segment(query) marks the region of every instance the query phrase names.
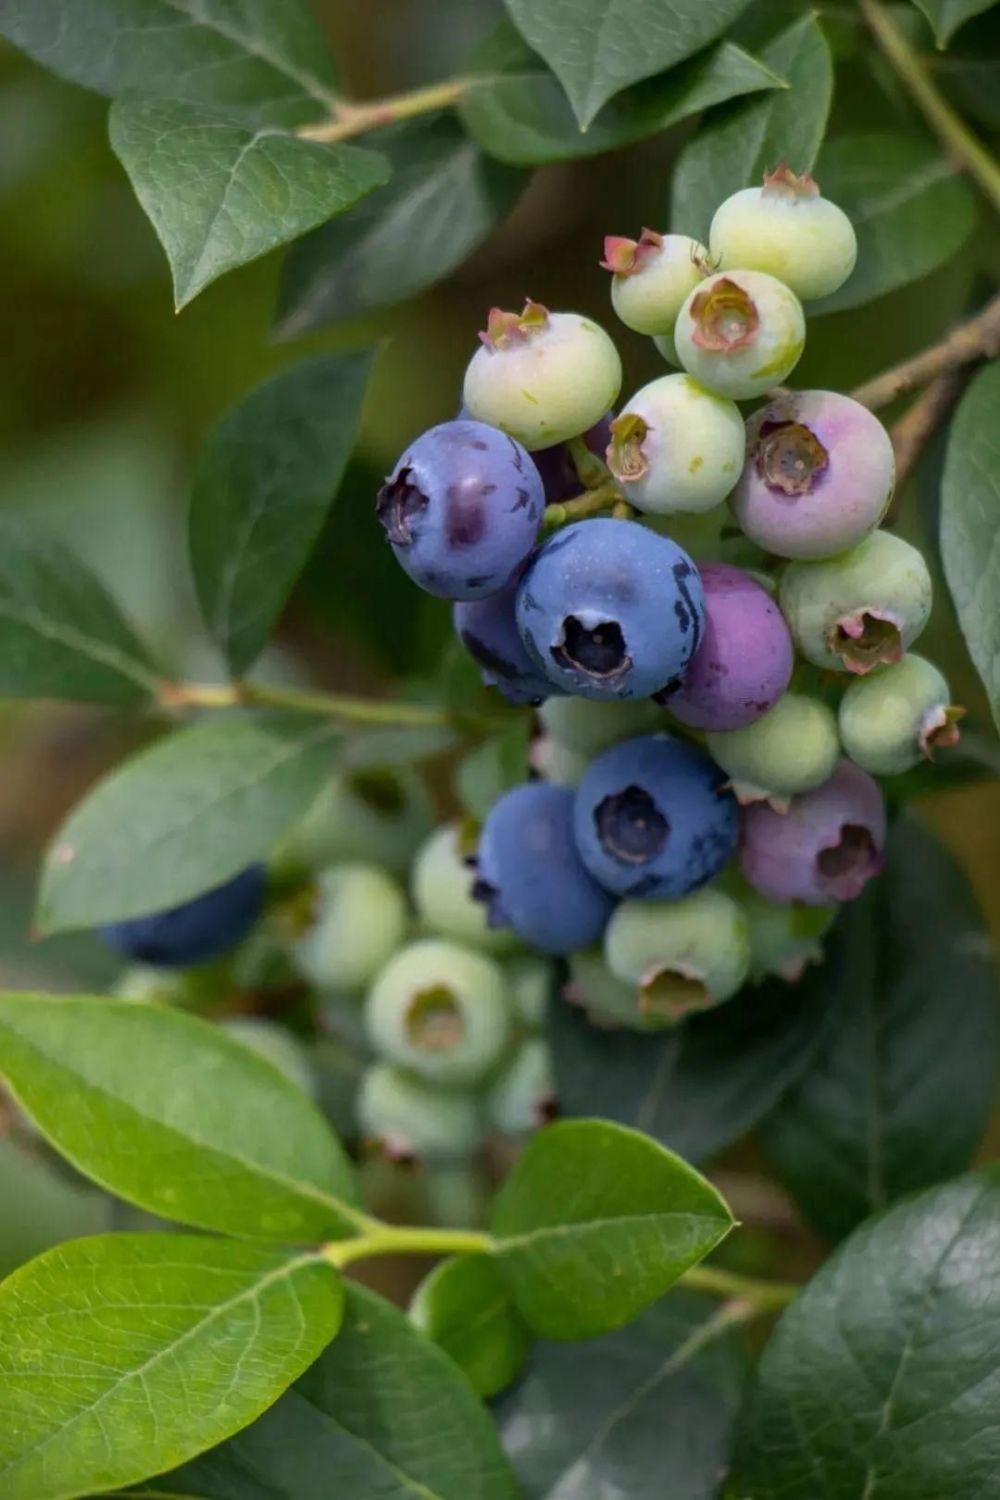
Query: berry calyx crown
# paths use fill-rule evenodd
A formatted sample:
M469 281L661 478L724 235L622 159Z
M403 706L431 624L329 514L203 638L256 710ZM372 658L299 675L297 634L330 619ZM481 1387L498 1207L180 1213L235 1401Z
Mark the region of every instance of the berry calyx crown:
M762 197L792 201L818 197L820 193L819 185L809 173L797 174L789 166L787 162L781 161L772 173L765 172Z
M549 320L548 308L528 298L520 314L495 307L489 310L486 330L480 332L479 337L484 346L491 350L499 350L525 341L545 327Z
M690 314L695 326L691 336L697 346L709 351L727 353L753 344L757 336L760 320L755 302L746 290L729 276L718 276L707 286L697 292L690 305Z
M612 438L605 453L608 467L615 478L622 482L639 480L648 472L649 464L643 449L643 444L649 429L645 419L635 413L624 412L612 421L610 428Z
M663 244L663 235L644 227L638 241L620 236L606 236L604 240L604 257L599 263L601 267L616 275L627 276L635 274L641 270L646 262Z

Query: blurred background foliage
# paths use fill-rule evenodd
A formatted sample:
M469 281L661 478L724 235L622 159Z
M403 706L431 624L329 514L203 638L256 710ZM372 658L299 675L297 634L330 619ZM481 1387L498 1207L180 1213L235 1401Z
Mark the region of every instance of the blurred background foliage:
M494 186L513 206L484 244L433 290L371 317L295 336L275 332L282 257L274 254L221 280L175 317L164 256L107 142L106 102L60 80L0 43L0 319L7 352L0 375L0 504L50 528L97 569L146 640L182 675L212 681L222 669L198 621L185 553L183 523L196 448L215 419L268 374L308 354L383 341L358 447L328 526L262 669L334 688L375 692L399 677L437 675L450 632L449 610L407 584L373 522L373 490L404 444L422 429L454 414L463 370L490 305L518 306L525 296L586 312L611 326L607 274L598 267L603 235L668 224L672 163L697 121L689 121L626 149L516 175L498 167ZM114 973L107 957L86 936L32 944L28 929L39 846L87 785L143 731L114 713L64 705L5 704L0 710L0 960L4 985L102 988ZM845 389L931 341L985 300L1000 279L1000 242L978 199L976 227L949 264L870 305L813 319L797 384ZM501 19L497 0L314 0L351 97L378 96L464 71L471 50ZM830 135L891 130L927 134L866 35L855 6L830 3L818 10L839 67ZM1000 932L1000 783L987 781L922 794L919 807L966 866L996 934ZM948 54L935 53L930 31L915 8L894 7L932 63L937 79L985 135L1000 131L1000 10L964 25ZM944 667L973 724L989 725L989 714L942 584L925 650ZM944 443L932 444L903 497L900 530L934 557L936 506ZM747 46L816 8L795 0L755 0L734 33ZM629 391L663 370L650 342L615 325ZM31 1217L54 1227L79 1205L52 1201ZM16 1197L19 1166L0 1155L0 1180ZM3 1245L3 1256L21 1259L35 1246Z

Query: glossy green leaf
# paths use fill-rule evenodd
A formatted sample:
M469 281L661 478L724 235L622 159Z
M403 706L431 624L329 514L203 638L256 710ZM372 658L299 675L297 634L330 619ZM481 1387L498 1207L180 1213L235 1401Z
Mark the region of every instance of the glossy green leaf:
M153 1213L201 1228L289 1242L314 1241L356 1233L359 1215L354 1174L334 1135L308 1098L271 1064L220 1029L184 1012L102 998L0 993L0 1074L43 1133L77 1168L109 1190Z
M644 1135L604 1120L558 1122L534 1136L496 1198L492 1225L499 1263L518 1309L537 1334L561 1340L585 1339L621 1326L665 1292L687 1268L699 1261L727 1235L734 1220L716 1190L686 1163Z
M838 1237L903 1193L946 1177L966 1167L985 1129L995 1086L998 1042L997 991L988 935L964 876L940 844L912 819L898 822L889 841L887 869L862 898L845 909L833 933L826 964L816 971L815 984L829 993L830 1026L808 1070L763 1124L760 1135L767 1154L808 1217L827 1234Z
M760 63L786 81L788 88L721 107L709 112L697 133L679 154L673 176L671 219L673 229L706 241L712 216L718 205L734 191L762 182L763 174L785 160L799 173L812 169L825 131L833 90L833 66L830 50L815 14L807 14L778 35L758 53Z
M443 1260L422 1280L410 1304L409 1315L415 1326L442 1348L467 1377L476 1393L489 1398L512 1383L523 1365L531 1343L531 1334L511 1301L496 1261L487 1254L470 1254Z
M1000 611L996 608L1000 592L1000 437L996 417L1000 395L1000 361L994 361L977 374L963 396L950 430L941 497L940 546L946 577L969 651L985 686L998 727L1000 723Z
M0 1278L49 1248L65 1240L99 1233L111 1227L112 1204L106 1195L74 1181L65 1172L57 1171L35 1150L24 1149L8 1138L0 1141L0 1204L9 1205L0 1215Z
M0 0L0 33L55 73L111 97L133 90L245 109L263 122L293 124L331 112L334 101L335 73L325 40L305 0L165 0Z
M49 698L123 705L141 704L155 694L158 678L148 656L98 577L68 549L44 533L5 519L0 526L0 697Z
M170 908L228 879L256 859L266 856L279 835L304 815L329 776L338 730L328 721L280 712L213 718L163 738L110 772L69 816L48 850L42 878L37 924L43 933L94 926Z
M455 781L456 792L464 810L472 817L484 820L499 796L524 781L528 766L528 753L532 730L527 716L521 716L511 722L507 728L485 740L463 758L457 769Z
M223 419L203 448L195 482L189 521L191 562L202 612L234 675L242 675L263 648L294 583L318 537L353 448L374 355L367 351L302 361L264 383Z
M153 1233L104 1236L61 1245L13 1274L0 1287L0 1491L6 1500L68 1500L143 1479L218 1443L259 1415L313 1362L337 1331L343 1312L343 1288L331 1265L312 1255L293 1255L229 1241Z
M943 49L947 47L955 32L967 21L991 8L997 0L913 0L934 30L937 47Z
M958 1500L983 1500L994 1493L1000 1453L996 1414L1000 1389L1000 1179L995 1170L928 1191L861 1227L822 1269L783 1316L765 1350L744 1422L736 1493L761 1500Z
M110 117L111 142L165 250L172 272L176 309L180 310L216 278L303 234L350 207L389 179L389 163L377 152L345 144L324 145L248 123L239 116L188 103L127 95L113 104Z
M465 261L510 210L525 181L522 175L487 158L450 115L413 123L378 137L379 148L393 165L389 187L295 245L285 263L279 298L278 324L281 335L293 336L317 327L330 326L400 302L441 281Z
M823 148L815 171L824 195L841 206L851 219L858 236L858 262L842 289L810 305L811 315L855 307L920 278L953 259L974 229L976 217L975 195L944 151L929 138L898 134L839 136Z
M586 130L606 101L629 85L670 68L720 36L745 7L748 0L505 0L507 11L528 45L544 59L563 85L581 129Z
M459 110L465 126L487 152L503 161L530 166L594 155L641 140L705 108L737 96L781 86L782 81L747 52L728 41L694 57L664 75L634 86L605 104L585 133L581 133L560 83L508 22L503 22L471 61L476 76Z
M502 1439L523 1487L524 1500L597 1500L613 1496L641 1500L716 1500L720 1474L726 1470L733 1426L739 1408L747 1367L742 1341L719 1303L678 1290L648 1309L626 1327L580 1347L538 1342L522 1381L494 1407Z
M549 1028L560 1113L565 1116L601 1115L642 1130L690 1161L705 1161L747 1133L775 1104L806 1067L819 1044L829 1007L809 971L794 987L777 980L743 990L733 1003L690 1019L673 1031L653 1035L593 1027L580 1007L559 1001L549 1007Z
M442 1351L415 1330L404 1315L376 1294L349 1282L343 1326L337 1339L288 1393L254 1425L212 1453L157 1482L156 1490L205 1500L359 1500L517 1500L518 1488L499 1446L492 1423L464 1377Z

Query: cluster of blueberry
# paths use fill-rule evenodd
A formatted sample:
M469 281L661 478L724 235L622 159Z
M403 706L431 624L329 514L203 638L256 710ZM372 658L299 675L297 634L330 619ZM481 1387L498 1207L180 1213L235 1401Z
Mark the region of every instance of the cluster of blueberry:
M755 972L795 973L811 956L836 904L855 898L880 868L887 820L876 776L902 772L958 736L946 682L934 666L909 651L931 613L931 578L919 551L880 525L894 490L894 453L887 431L865 407L842 393L781 389L805 347L803 302L830 294L850 275L857 251L852 224L812 181L781 167L758 188L735 193L715 212L707 248L680 234L605 241L615 312L681 369L648 383L614 415L623 373L612 339L591 319L527 303L520 315L494 309L465 375L463 411L415 440L378 493L377 512L399 563L419 586L454 603L455 630L490 682L511 702L538 705L545 734L535 749L536 780L508 792L486 817L474 858L473 890L494 926L547 953L569 955L573 993L595 1017L647 1030L727 1000ZM698 565L675 538L689 517L727 514L753 561L741 569L715 557ZM736 401L765 400L745 421Z

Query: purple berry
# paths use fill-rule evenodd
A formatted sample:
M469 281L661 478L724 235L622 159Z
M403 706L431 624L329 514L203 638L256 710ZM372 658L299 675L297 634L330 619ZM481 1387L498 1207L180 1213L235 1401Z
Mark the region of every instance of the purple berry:
M700 749L680 740L657 734L633 739L609 748L592 763L576 792L573 829L581 859L593 877L616 895L654 899L677 899L713 878L736 850L739 814L734 797L724 789L725 775Z
M746 572L724 564L711 564L699 569L705 596L705 633L680 688L664 700L675 717L688 726L711 731L730 731L750 725L774 705L789 685L795 656L789 630L778 607L765 588Z
M887 819L881 791L872 777L846 759L841 760L830 779L816 790L794 798L783 814L760 802L745 810L741 849L742 874L760 894L775 902L797 901L814 907L855 899L870 879L881 871Z
M522 581L516 604L517 623L526 647L547 678L567 692L593 699L638 698L652 696L683 673L698 647L703 627L704 603L701 582L693 562L674 542L636 523L614 519L595 519L573 523L553 535L540 549Z
M787 392L756 413L747 422L747 461L740 481L729 502L741 529L759 546L779 556L800 559L824 559L852 547L878 525L892 495L895 471L892 445L884 427L864 406L845 395L824 391Z
M573 836L573 793L565 788L531 782L511 790L496 803L484 823L477 852L477 876L472 892L487 905L491 926L509 926L525 943L549 953L566 953L598 941L612 909L612 898L591 878L580 859Z
M532 550L545 501L541 479L526 450L515 440L482 422L458 420L438 425L424 433L405 452L379 492L376 504L377 514L395 554L405 571L421 588L440 597L464 600L483 598L501 589Z
M457 602L452 609L455 630L469 654L483 669L483 680L487 685L495 687L509 703L537 705L558 691L538 670L527 652L517 628L515 616L515 604L520 575L520 571L516 578L502 589L482 600Z
M266 883L264 867L255 863L226 882L183 904L160 913L124 921L99 928L100 934L109 947L133 961L156 967L186 967L205 963L234 948L244 937L260 916L263 907Z

